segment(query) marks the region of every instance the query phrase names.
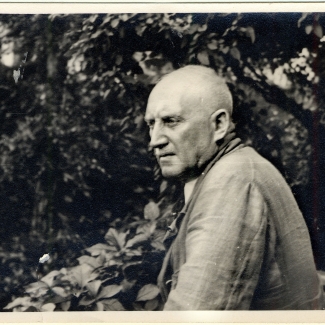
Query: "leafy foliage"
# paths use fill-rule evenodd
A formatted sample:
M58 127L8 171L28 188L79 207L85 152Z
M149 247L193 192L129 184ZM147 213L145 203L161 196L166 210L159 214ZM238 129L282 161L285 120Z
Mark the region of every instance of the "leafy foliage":
M164 248L162 244L163 230L159 228L159 207L151 201L145 208L146 218L132 224L127 231L118 231L114 228L110 228L105 236L105 243L98 243L86 249L88 255L83 255L78 258L79 265L52 271L37 281L25 286L25 296L16 298L4 308L15 311L66 311L70 310L81 311L126 310L155 310L161 308L161 302L159 296L159 290L156 284L156 277L159 271L161 259Z

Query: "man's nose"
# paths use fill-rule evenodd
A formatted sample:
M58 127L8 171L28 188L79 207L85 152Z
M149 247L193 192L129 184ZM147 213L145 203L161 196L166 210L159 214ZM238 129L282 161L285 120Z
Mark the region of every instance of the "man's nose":
M163 131L162 126L158 124L156 124L151 131L150 134L151 139L150 140L149 147L152 149L159 148L165 146L168 142L168 140L166 136Z

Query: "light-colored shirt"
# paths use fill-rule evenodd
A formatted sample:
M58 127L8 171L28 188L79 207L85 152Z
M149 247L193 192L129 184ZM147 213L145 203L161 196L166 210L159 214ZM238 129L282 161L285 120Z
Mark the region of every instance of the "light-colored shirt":
M165 243L170 242L158 281L165 304L164 310L184 310L293 309L321 309L324 304L313 258L310 241L306 225L288 185L278 171L266 160L260 156L251 148L244 148L232 142L216 158L196 181L190 199L173 223L165 238ZM185 192L188 199L192 184L185 187Z
M192 193L195 185L197 181L197 177L196 179L192 180L189 182L185 184L184 189L185 204L187 204Z

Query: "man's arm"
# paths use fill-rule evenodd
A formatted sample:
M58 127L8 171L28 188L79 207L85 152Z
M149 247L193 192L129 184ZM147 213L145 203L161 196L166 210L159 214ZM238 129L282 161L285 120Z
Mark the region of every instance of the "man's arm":
M264 200L256 187L250 183L240 182L234 176L226 181L209 181L204 186L191 213L187 230L186 245L186 262L182 266L179 271L173 278L174 284L163 310L221 310L248 309L259 277L259 273L263 260L267 222Z

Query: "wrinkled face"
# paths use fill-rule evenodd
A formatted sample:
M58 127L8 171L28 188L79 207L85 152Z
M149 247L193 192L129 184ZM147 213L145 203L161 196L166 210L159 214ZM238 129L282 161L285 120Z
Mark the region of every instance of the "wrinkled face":
M154 88L149 98L145 119L149 127L151 140L150 145L153 149L164 177L176 177L186 182L199 176L205 164L214 154L216 150L216 145L213 138L214 132L213 124L211 120L211 114L201 106L201 98L194 98L185 93L189 90L176 88L171 84L164 83L163 81Z

